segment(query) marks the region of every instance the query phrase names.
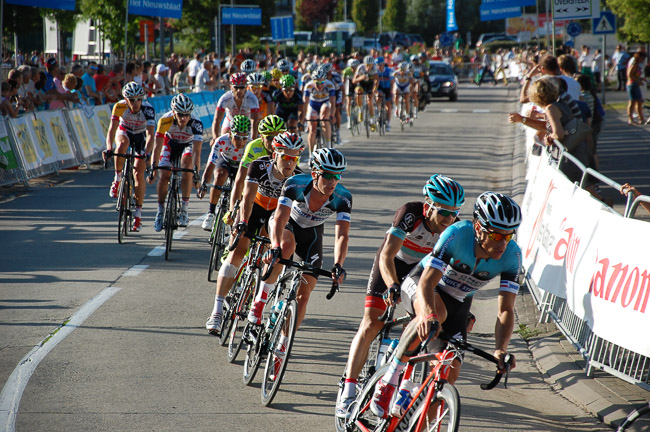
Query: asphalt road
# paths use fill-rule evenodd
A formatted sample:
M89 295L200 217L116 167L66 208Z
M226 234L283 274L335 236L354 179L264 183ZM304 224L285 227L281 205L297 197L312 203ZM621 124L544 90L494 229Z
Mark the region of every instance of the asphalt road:
M208 236L198 225L208 205L193 198L190 205L191 226L182 231L168 262L159 254L164 235L152 231L155 208L154 187L148 187L144 211L144 229L119 245L116 238L117 215L108 193L112 173L97 168L64 174L54 187L39 187L0 203L0 348L0 377L5 386L0 408L3 420L12 420L10 409L16 407L15 429L20 431L107 430L206 430L332 430L338 380L344 368L350 343L362 315L365 286L372 260L395 211L402 203L420 198L422 185L432 173L444 173L463 183L468 199L460 218L470 217L475 196L488 189L517 195L523 193L523 157L506 114L514 109L518 89L462 86L458 102L435 101L417 119L414 127L401 132L396 121L387 137L351 138L345 130L345 144L339 148L348 157L348 168L341 182L354 194L350 248L345 265L349 278L331 302L324 299L329 286L319 284L311 299L308 314L298 334L282 386L271 407L261 406L259 377L248 387L242 383L242 354L234 364L226 363L226 351L203 328L214 299L214 284L207 282ZM521 338L514 336L511 346L518 360L508 387L482 392L477 384L491 378L493 368L483 360L469 356L458 384L463 406L461 425L463 431L593 431L607 428L559 395L543 381ZM471 340L487 350L492 350L496 291L489 287L476 298L474 308L479 320ZM80 324L73 320L44 344L32 375L11 376L20 361L37 345L99 294L98 307ZM333 221L327 221L326 268L332 264L331 243ZM4 430L13 430L9 421Z

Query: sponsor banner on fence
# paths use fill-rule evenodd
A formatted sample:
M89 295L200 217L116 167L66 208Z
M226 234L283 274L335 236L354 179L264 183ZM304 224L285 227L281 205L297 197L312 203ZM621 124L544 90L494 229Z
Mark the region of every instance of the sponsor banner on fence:
M87 117L82 109L73 109L68 111L68 115L70 123L75 135L79 150L84 158L89 158L101 152L105 147L105 141L102 140L98 130L96 128L95 123L88 121Z
M5 171L9 171L14 169L18 167L18 162L15 154L11 146L9 139L8 131L4 119L0 119L0 170Z
M57 161L66 161L76 158L69 137L69 132L62 111L43 111L35 113L35 117L32 121L34 131L41 149L49 149L50 154L54 154Z
M35 139L31 124L32 115L27 115L21 117L9 119L9 123L13 131L18 152L21 154L25 171L29 171L34 170L47 163L55 161L52 156L48 157L45 153L38 149L35 143Z
M103 105L95 106L93 108L97 118L97 121L100 125L102 133L105 137L107 133L110 126L111 117L112 113L111 110L111 106L107 104Z

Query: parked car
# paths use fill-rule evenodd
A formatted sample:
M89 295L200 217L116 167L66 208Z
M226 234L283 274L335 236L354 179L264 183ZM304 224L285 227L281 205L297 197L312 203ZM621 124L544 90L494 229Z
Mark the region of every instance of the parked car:
M477 41L476 46L478 48L483 45L487 43L498 41L510 41L517 42L517 38L508 35L504 33L485 33L480 35Z
M458 80L451 67L447 62L437 61L430 61L428 80L429 80L429 90L428 95L431 97L448 97L450 101L456 101L458 96Z
M411 44L422 44L422 46L425 42L423 38L420 34L412 33L414 34L408 34L407 36L410 38Z

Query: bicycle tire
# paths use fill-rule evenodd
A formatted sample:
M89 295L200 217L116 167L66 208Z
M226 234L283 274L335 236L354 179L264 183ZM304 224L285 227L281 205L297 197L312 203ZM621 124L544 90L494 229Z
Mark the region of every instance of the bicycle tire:
M256 288L260 270L258 269L253 274L249 273L244 276L241 281L242 287L241 291L238 296L237 302L233 309L233 314L231 315L232 321L228 335L228 362L233 363L240 351L243 344L242 334L247 320L246 314L248 310Z
M117 232L118 236L118 243L121 244L125 235L124 227L127 219L126 208L126 184L129 181L125 177L119 186L117 198L118 200L117 204L118 216L118 228Z
M421 416L427 414L423 412L426 404L422 404L416 408L415 415L411 417L407 430L410 432L457 432L459 428L461 408L460 401L460 397L456 388L452 385L448 383L441 390L436 392L435 396L435 401L440 401L442 405L438 408L443 410L441 418L435 419L423 428L418 430L418 423Z
M165 231L165 260L169 260L169 253L172 249L173 236L173 232L175 228L176 218L176 195L175 191L176 187L176 179L172 177L172 181L169 187L166 210L164 219Z
M124 229L124 235L128 237L128 233L133 225L134 220L135 198L134 181L133 177L129 174L129 181L127 191L127 202L126 215Z
M215 282L217 278L213 278L214 273L220 269L222 263L221 259L226 247L225 225L222 220L226 210L220 206L220 207L216 214L215 220L215 224L213 227L213 234L211 237L211 248L208 273L208 281Z
M376 383L385 375L390 365L386 364L380 368L370 377L361 391L357 393L357 398L350 407L350 415L349 419L346 423L344 431L353 430L363 430L356 425L356 422L360 422L369 430L375 430L376 426L383 420L378 418L368 409L365 411L361 412L362 409L368 405L374 394Z
M621 425L617 428L616 432L622 432L626 431L629 427L633 425L637 419L646 415L650 413L650 402L647 402L642 405L638 407L628 414Z
M364 124L366 132L366 135L369 140L370 137L370 119L368 118L369 114L369 109L367 103L365 103L363 108L364 116Z
M248 332L257 332L257 335L254 340L248 343L246 351L246 356L244 361L243 380L244 384L249 385L253 380L259 367L263 353L262 351L266 334L263 326L256 326L247 322L246 326L244 330L244 335ZM244 336L245 337L251 337L249 333L249 336Z
M273 400L276 395L281 383L288 364L295 335L297 320L297 304L296 300L290 300L284 307L280 316L279 316L269 342L269 349L261 389L261 398L264 406L268 406ZM281 336L283 327L285 330L287 339L285 355L275 378L271 380L271 376L275 373L275 357L272 353Z

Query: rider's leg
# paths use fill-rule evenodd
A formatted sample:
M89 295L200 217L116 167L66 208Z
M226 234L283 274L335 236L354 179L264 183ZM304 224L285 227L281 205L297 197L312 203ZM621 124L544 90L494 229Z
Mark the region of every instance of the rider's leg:
M193 181L193 174L189 172L183 172L181 183L181 211L187 211L189 203ZM181 159L181 167L185 169L192 169L192 153L190 152L188 153L184 153Z
M356 381L367 359L370 345L375 337L381 329L384 324L378 319L385 310L380 308L370 307L367 306L364 310L364 315L357 332L350 346L348 361L346 371L346 380ZM383 303L382 299L373 298L373 300L381 301Z
M373 96L372 92L366 95L368 96L366 97L368 105L368 110L369 116L372 121L374 121L375 114L374 111Z
M236 248L228 254L219 271L216 286L216 292L214 304L211 317L221 317L223 313L223 305L224 299L232 287L246 252L250 244L250 240L242 236L239 241Z
M324 121L321 123L322 129L324 133L325 142L330 142L331 136L331 123L329 120L330 118L331 108L327 102L321 108L319 118Z

